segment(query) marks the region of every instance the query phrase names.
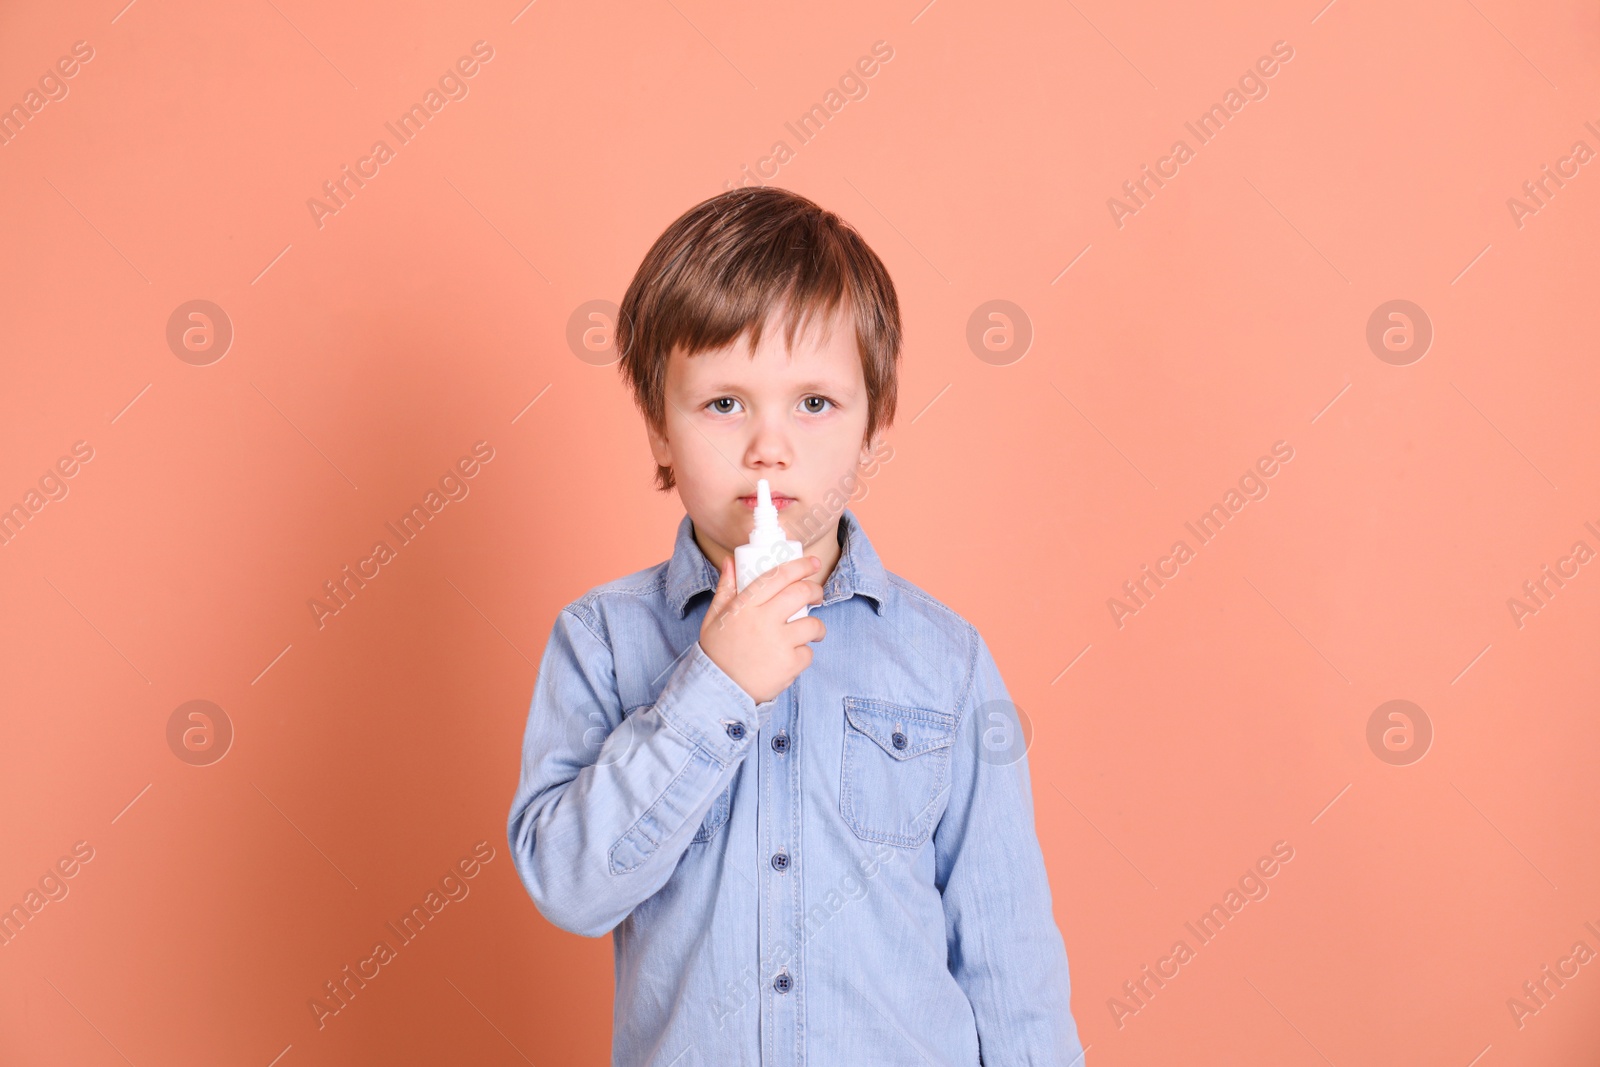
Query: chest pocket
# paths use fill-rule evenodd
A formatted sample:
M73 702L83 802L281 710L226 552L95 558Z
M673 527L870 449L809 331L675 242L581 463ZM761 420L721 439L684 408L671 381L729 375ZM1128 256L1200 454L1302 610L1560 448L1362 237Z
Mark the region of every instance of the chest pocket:
M714 802L705 819L699 829L691 840L691 844L708 842L727 821L729 817L733 785L731 783Z
M845 823L863 840L913 848L927 841L944 800L956 728L955 714L895 704L877 699L843 697L845 719L841 775L840 811Z

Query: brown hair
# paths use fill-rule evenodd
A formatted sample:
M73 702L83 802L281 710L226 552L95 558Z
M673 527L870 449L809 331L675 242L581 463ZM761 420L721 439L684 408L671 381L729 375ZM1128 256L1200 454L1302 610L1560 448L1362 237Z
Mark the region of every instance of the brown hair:
M739 188L707 199L684 213L660 235L639 266L620 305L616 330L620 367L647 422L658 431L664 430L666 369L671 352L680 349L689 356L731 343L748 332L751 350L759 345L763 323L774 308L785 307L785 344L792 348L796 331L811 313L831 320L843 298L851 308L868 396L868 421L864 442L893 422L902 334L897 296L887 269L859 234L838 216L797 193L774 187ZM671 467L657 465L656 484L664 492L676 485Z

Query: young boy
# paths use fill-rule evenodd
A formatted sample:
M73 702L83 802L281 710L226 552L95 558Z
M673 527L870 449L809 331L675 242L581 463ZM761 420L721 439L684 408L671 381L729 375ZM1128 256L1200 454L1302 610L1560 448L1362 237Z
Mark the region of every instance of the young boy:
M1035 832L1029 772L1015 710L984 640L961 616L883 566L847 502L877 469L881 433L893 420L901 330L896 293L882 262L840 218L793 193L771 187L737 189L698 204L662 233L637 271L618 313L619 365L643 413L661 490L677 489L685 508L670 560L590 590L558 613L535 686L507 833L517 873L542 914L557 927L593 938L612 931L616 972L612 1067L771 1065L826 1067L1081 1067L1084 1058L1071 1011L1068 965ZM783 527L807 552L736 592L732 550L749 539L758 478L766 478Z

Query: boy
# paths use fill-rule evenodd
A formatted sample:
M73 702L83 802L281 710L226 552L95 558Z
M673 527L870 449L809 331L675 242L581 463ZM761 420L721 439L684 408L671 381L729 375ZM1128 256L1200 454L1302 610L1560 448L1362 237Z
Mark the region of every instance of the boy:
M896 294L883 264L850 227L802 196L769 187L736 189L694 207L663 232L638 269L618 313L619 365L643 414L661 490L676 488L685 507L670 560L593 589L558 613L534 690L507 836L518 873L541 913L558 927L590 937L613 932L616 981L612 1067L727 1065L1080 1067L1084 1059L1069 1004L1070 978L1033 822L1030 780L1013 708L987 645L965 619L883 566L846 501L876 468L880 432L892 423L901 332ZM768 479L781 524L809 555L776 567L736 593L732 549L749 539L758 478Z

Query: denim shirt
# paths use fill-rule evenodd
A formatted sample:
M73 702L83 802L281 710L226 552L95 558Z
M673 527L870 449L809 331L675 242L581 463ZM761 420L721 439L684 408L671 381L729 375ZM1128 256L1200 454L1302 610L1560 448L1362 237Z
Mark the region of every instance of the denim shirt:
M961 616L883 566L851 510L838 523L841 556L812 612L828 625L809 666L776 699L758 704L704 653L697 636L719 576L682 518L671 560L594 588L558 613L535 683L507 834L515 868L541 914L558 928L593 938L612 932L615 966L612 1067L861 1067L1082 1066L1083 1054L1071 1009L1068 964L1035 831L1030 778L1016 713L984 639Z

